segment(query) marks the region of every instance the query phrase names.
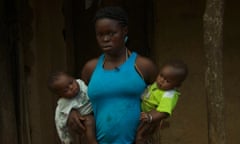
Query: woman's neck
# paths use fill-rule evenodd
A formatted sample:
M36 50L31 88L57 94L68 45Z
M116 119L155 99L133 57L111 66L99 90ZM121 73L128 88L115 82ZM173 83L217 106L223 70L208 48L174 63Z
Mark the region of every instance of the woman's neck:
M108 52L105 53L105 58L108 59L122 59L120 58L125 57L127 49L126 47L123 48L118 50L113 52L114 51Z
M122 51L118 53L120 54L113 55L105 54L105 56L103 66L106 69L112 69L117 67L124 63L128 58L129 56L129 52L127 48L126 48Z

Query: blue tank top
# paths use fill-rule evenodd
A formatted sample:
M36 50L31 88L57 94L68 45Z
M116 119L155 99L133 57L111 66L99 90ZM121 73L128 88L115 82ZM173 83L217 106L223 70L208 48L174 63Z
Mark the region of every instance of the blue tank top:
M127 60L121 65L118 68L110 70L103 69L104 55L101 55L99 59L95 69L90 80L88 87L88 94L92 103L93 107L94 115L96 122L96 136L99 144L131 144L134 142L137 128L139 123L140 113L140 97L142 93L146 87L146 83L144 81L138 73L135 68L135 62L137 55L134 51Z

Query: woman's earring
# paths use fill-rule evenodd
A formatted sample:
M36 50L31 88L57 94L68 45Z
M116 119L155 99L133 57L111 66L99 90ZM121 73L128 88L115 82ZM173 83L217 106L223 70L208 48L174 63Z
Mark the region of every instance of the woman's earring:
M124 43L126 44L128 40L128 36L126 35L124 39Z

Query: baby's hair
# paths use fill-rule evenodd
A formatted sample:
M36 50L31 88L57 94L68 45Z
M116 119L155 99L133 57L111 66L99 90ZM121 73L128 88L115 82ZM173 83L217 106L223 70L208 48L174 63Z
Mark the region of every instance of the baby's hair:
M125 11L120 7L114 6L110 6L112 7L105 7L98 10L95 16L94 21L95 23L98 19L107 18L108 18L119 21L119 24L124 27L128 25L128 16L126 12L127 11Z
M64 75L68 75L66 72L62 71L56 71L54 72L53 72L49 75L48 80L48 87L51 91L55 91L54 86L53 88L54 82L56 82L60 77L60 76Z
M188 74L188 68L187 66L182 60L178 59L173 59L166 61L163 65L162 67L169 66L170 66L179 70L181 71L178 73L178 77L179 77L181 82L185 80Z

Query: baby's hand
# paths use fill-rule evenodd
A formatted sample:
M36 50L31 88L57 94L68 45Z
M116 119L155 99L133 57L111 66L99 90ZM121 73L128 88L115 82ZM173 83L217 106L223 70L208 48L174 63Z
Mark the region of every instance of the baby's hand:
M141 113L140 120L143 122L151 123L152 121L152 115L148 113L142 112Z
M147 119L147 114L145 112L141 112L140 120L142 121L146 121Z

